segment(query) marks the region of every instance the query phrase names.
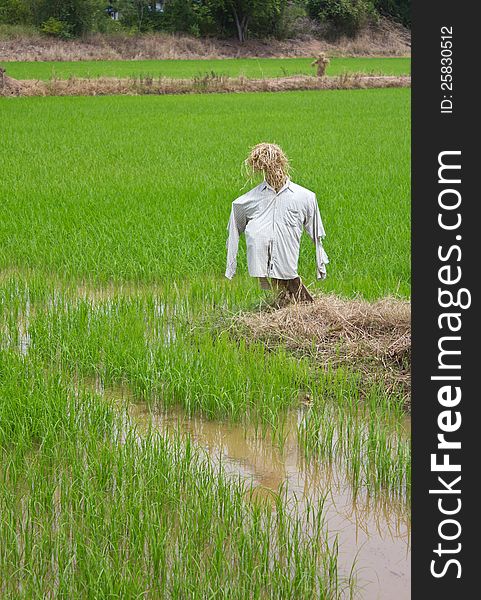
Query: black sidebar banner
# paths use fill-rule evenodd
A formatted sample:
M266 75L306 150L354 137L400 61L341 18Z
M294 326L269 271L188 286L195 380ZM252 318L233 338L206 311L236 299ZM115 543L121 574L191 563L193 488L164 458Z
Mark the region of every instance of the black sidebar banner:
M412 151L413 387L412 407L413 449L412 599L456 600L481 598L481 567L479 563L481 538L481 428L478 377L481 373L481 334L477 280L481 275L481 231L478 207L480 203L479 180L481 176L479 141L480 73L477 47L481 36L480 2L413 1L412 91Z

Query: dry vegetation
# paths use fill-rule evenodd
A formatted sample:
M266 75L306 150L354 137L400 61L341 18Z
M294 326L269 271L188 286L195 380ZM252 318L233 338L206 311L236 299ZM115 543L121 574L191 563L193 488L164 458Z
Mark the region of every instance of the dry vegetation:
M304 39L274 40L249 40L241 45L235 40L200 39L185 35L173 35L162 33L138 36L120 35L93 35L80 40L55 40L41 35L33 36L18 35L0 41L0 61L52 61L146 59L170 59L268 57L290 57L317 56L322 50L332 56L405 56L410 54L410 34L408 30L387 20L381 20L380 24L374 27L367 28L354 38L343 37L336 40L318 39L308 34Z
M250 79L244 77L232 78L221 76L207 76L191 79L153 78L149 77L127 78L109 78L105 77L86 79L73 77L67 80L53 79L49 81L33 80L16 80L5 75L0 83L0 96L89 96L112 95L153 95L203 93L268 92L276 92L300 90L358 89L377 88L408 87L412 84L410 76L373 76L361 74L347 74L339 76L319 78L311 76L295 76L278 78Z
M347 300L335 295L323 295L315 298L314 304L301 303L272 308L255 313L243 314L236 318L236 324L246 329L254 339L261 340L272 348L280 344L297 353L315 355L317 364L327 367L346 365L359 369L371 379L382 381L388 388L402 391L409 405L411 354L411 310L409 301L387 298L371 303L361 299Z

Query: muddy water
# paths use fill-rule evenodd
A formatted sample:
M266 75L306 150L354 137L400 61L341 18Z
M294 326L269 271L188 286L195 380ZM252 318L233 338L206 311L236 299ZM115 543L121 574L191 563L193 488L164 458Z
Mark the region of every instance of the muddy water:
M341 465L310 461L306 464L297 437L297 426L303 411L292 411L287 418L285 442L280 447L268 432L264 437L252 427L228 422L207 420L197 416L189 416L181 410L150 409L147 405L134 402L129 389L121 387L100 390L113 401L128 400L131 419L141 431L152 425L166 436L173 436L179 433L189 435L195 444L204 450L215 465L221 465L225 472L243 478L254 486L254 496L269 497L287 487L287 496L301 516L309 503L315 506L325 495L324 512L331 539L338 535L339 547L339 564L341 575L348 576L354 562L358 592L355 597L367 600L404 600L410 598L410 534L409 519L404 508L391 501L359 494L354 500L351 488Z

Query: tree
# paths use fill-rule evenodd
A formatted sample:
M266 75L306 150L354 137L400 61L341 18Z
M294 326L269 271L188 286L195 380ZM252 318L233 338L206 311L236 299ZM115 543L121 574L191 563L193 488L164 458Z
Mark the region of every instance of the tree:
M169 0L165 3L162 26L166 29L175 32L192 32L198 25L194 9L194 5L199 4L190 0Z
M411 0L375 0L375 6L379 13L399 21L406 26L410 28L411 22Z
M30 3L33 24L39 27L48 20L52 18L64 23L70 35L77 36L90 32L94 29L94 23L99 17L104 15L105 7L105 0L32 0Z
M227 4L233 15L237 31L238 38L241 43L246 40L249 22L255 12L258 4L256 0L228 0Z
M298 33L298 19L307 15L319 22L329 24L334 34L355 34L358 29L380 13L410 26L410 0L163 0L163 11L158 9L156 0L0 0L0 23L33 25L40 29L53 35L60 30L63 37L79 36L90 31L106 31L114 24L107 16L106 9L109 5L120 13L120 20L115 23L116 28L131 28L138 31L163 30L188 33L198 36L236 36L242 44L251 35L260 37L271 36L281 38Z
M242 43L246 41L251 26L256 30L262 29L262 24L269 23L270 32L274 33L276 21L279 17L286 5L286 0L205 0L205 4L209 7L210 14L214 16L221 17L224 28L228 30L229 21L233 24L234 30L237 36L238 40Z
M149 15L149 9L151 5L150 0L119 0L113 4L115 4L115 8L119 11L123 23L128 26L133 26L139 31L143 31L145 27L145 22Z
M30 4L27 0L0 0L0 23L13 24L25 24L32 25L32 18Z
M263 5L262 10L256 11L251 20L251 30L255 35L263 37L268 36L283 37L289 28L289 24L285 21L288 15L287 10L290 3L286 0L267 0Z

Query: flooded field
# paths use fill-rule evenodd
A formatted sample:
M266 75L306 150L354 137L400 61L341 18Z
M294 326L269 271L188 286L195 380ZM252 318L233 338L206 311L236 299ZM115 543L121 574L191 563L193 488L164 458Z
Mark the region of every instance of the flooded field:
M10 276L3 284L1 297L2 315L2 352L19 356L26 365L33 364L33 382L39 386L45 373L63 380L78 398L94 398L84 402L94 414L112 410L115 416L107 418L113 439L121 433L120 443L140 443L147 452L154 435L168 441L174 453L196 453L199 470L238 488L243 510L260 510L270 537L277 535L278 519L289 518L293 546L301 546L314 563L318 552L329 565L315 568L316 577L322 577L323 570L335 570L335 588L326 590L326 598L409 598L410 588L410 422L397 399L340 368L319 378L308 359L295 358L283 350L270 351L260 342L245 343L233 334L205 325L205 307L192 302L192 291L165 293L158 289L129 287L100 289L31 287ZM50 496L51 519L56 533L66 508L61 499L60 485L56 477ZM280 557L276 543L265 550L268 563ZM290 549L287 558L296 564L298 550ZM79 407L82 416L78 426L92 418ZM319 579L307 588L319 590ZM67 495L64 499L68 507L72 499Z
M281 440L271 431L260 432L256 427L191 416L181 409L164 409L144 403L136 403L131 389L121 385L105 387L98 380L87 384L115 405L126 405L131 422L141 436L151 429L171 438L190 438L197 448L205 453L211 463L232 477L241 479L249 484L248 500L252 502L265 501L275 510L277 496L283 497L292 506L309 534L309 523L306 519L307 512L321 507L327 523L331 540L336 538L339 546L338 563L341 575L347 577L355 571L356 585L366 600L402 600L410 598L410 516L405 504L388 497L370 495L360 492L353 493L353 489L343 464L335 461L308 460L299 441L299 429L302 425L305 409L288 412L284 425L284 435ZM406 417L404 424L407 434L410 429L410 418Z
M28 287L12 276L2 284L1 306L14 310L2 311L2 352L17 354L27 366L33 362L33 381L40 386L44 371L63 380L78 398L93 396L86 404L95 413L113 410L116 416L107 418L112 436L143 445L157 435L170 443L174 453L198 454L198 468L238 488L244 510L261 510L271 540L279 524L277 519L289 518L292 543L310 555L307 560L317 562L316 552L330 565L315 568L316 577L323 577L323 570L335 570L335 588L326 590L326 598L360 597L369 600L410 597L410 422L399 401L367 383L339 368L319 379L308 359L295 358L281 349L272 352L256 341L248 345L231 334L205 327L205 307L191 302L192 292L184 289L180 297L149 288L57 289ZM58 512L64 513L58 479L54 478L49 511L57 533ZM280 550L273 543L265 557L269 564L278 558ZM296 565L298 549L287 554ZM321 589L317 579L307 589ZM125 412L126 418L121 426L115 424ZM82 410L81 425L89 416ZM71 500L68 494L64 499L69 507Z

